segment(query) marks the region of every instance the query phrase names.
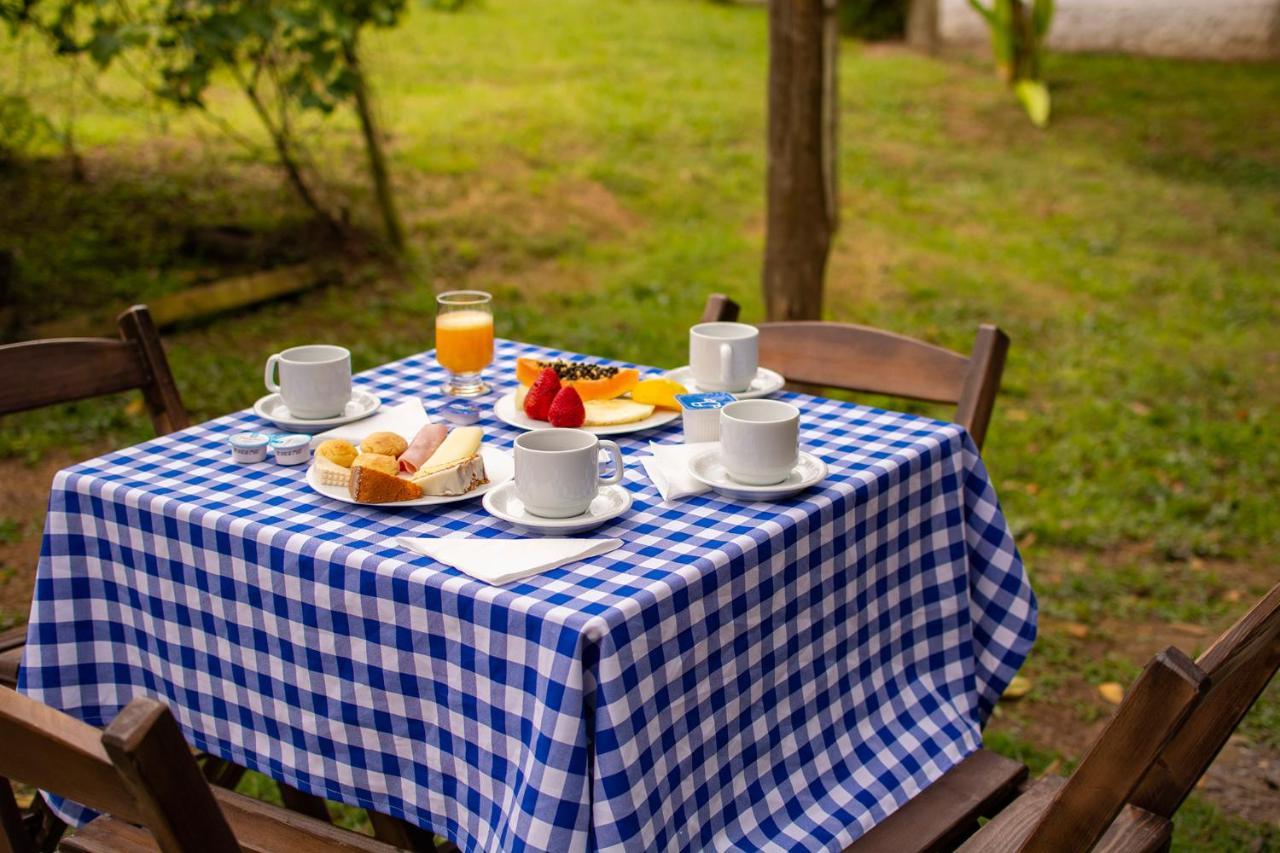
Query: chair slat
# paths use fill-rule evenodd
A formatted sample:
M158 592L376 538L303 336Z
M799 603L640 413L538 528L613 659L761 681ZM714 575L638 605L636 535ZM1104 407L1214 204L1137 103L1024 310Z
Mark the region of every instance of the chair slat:
M788 381L938 402L957 403L962 394L968 370L968 359L946 349L889 332L858 325L809 321L760 324L760 363L782 367Z
M733 300L723 294L713 293L708 296L705 304L701 322L736 322L740 314L740 306Z
M1028 771L1022 763L1006 758L983 748L970 755L848 847L845 853L904 853L908 851L934 851L951 849L975 828L977 819L992 815L1013 797Z
M162 849L175 853L215 853L237 849L237 842L188 748L185 738L167 706L151 698L140 698L132 701L107 727L101 736L101 743L144 814L144 822Z
M1151 812L1171 818L1211 764L1245 715L1280 668L1280 584L1276 584L1261 601L1215 641L1196 661L1210 678L1209 690L1166 747L1133 796L1132 802Z
M0 346L0 374L6 378L0 385L0 415L139 388L148 383L150 376L135 343L117 340L81 338L34 341Z
M51 790L97 810L117 815L126 820L138 822L143 818L137 803L121 783L118 775L100 741L101 732L91 726L7 688L0 688L0 741L5 747L0 753L0 775L18 780L43 790Z

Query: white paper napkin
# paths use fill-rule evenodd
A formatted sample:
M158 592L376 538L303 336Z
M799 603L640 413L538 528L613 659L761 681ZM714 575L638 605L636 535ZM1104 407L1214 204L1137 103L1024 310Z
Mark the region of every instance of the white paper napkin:
M373 432L388 431L400 435L407 441L411 441L416 432L430 420L419 399L412 399L391 407L385 407L370 417L339 426L312 436L311 447L315 448L323 441L331 439L344 439L356 445Z
M668 501L683 497L700 494L708 491L709 487L689 474L689 459L709 448L716 447L719 442L703 442L684 444L661 444L651 442L649 446L650 456L640 458L641 463L664 500Z
M423 538L397 537L396 542L402 547L451 566L479 580L495 585L502 585L581 560L608 553L621 546L621 539L527 538L503 538L497 539L458 536L441 538Z

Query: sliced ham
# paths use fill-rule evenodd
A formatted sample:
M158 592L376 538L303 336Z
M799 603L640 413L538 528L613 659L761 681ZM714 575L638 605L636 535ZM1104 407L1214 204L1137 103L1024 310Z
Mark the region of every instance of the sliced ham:
M400 470L413 475L444 441L449 431L448 425L431 423L424 426L415 434L408 447L399 458Z

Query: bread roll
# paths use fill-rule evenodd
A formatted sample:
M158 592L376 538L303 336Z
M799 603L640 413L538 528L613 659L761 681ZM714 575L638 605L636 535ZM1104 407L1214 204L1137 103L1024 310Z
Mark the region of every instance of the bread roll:
M327 459L344 468L350 468L357 456L357 450L350 442L340 439L332 439L322 442L316 449L316 455Z
M408 442L402 437L392 432L375 432L366 437L360 444L360 452L388 455L394 459L400 456L408 448Z

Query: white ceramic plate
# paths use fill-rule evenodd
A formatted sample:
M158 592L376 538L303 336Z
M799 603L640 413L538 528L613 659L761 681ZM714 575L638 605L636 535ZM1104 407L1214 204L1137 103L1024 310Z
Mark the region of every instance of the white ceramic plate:
M489 482L463 495L451 496L424 496L413 500L376 504L360 503L352 499L346 488L320 483L316 477L314 468L307 468L307 483L315 491L324 496L346 503L370 507L395 508L442 505L470 499L481 496L511 480L514 473L514 462L511 454L497 449L481 447L481 454Z
M758 367L756 375L748 389L741 392L733 392L733 396L737 399L751 399L766 396L775 393L783 388L785 384L785 380L783 376L775 371L762 367ZM687 365L667 372L664 377L679 383L688 389L690 393L707 393L710 389L701 389L694 380L691 368Z
M356 387L341 416L319 419L306 419L294 417L289 411L279 393L269 394L256 401L254 405L255 413L271 422L281 429L292 432L315 433L362 419L373 415L381 406L380 397Z
M828 475L828 467L824 460L811 454L801 451L799 461L785 480L777 484L761 486L740 483L730 478L720 459L720 448L716 446L694 456L689 460L689 470L692 476L726 497L748 501L767 501L778 500L798 493L822 481Z
M649 417L637 422L612 426L582 427L585 431L602 436L625 434L660 427L680 417L680 412L656 407L654 413ZM494 404L494 415L508 424L524 430L532 430L550 428L550 423L531 419L519 408L515 405L516 391L505 395Z
M514 482L507 482L483 495L483 506L491 514L520 528L533 533L552 535L569 535L586 531L602 525L622 515L630 508L632 501L629 491L620 484L603 486L584 514L565 518L544 518L530 514L516 495Z

